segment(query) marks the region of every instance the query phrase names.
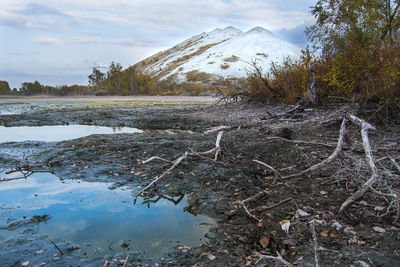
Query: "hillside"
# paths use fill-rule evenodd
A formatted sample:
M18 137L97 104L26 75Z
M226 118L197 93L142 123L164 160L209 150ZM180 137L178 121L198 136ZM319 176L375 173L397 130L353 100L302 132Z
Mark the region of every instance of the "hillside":
M271 61L280 62L287 56L296 57L300 55L301 49L279 38L269 31L261 27L256 27L246 32L240 30L233 27L228 27L223 29L216 29L208 33L204 33L194 36L179 44L171 48L156 54L134 65L135 69L151 75L161 80L166 79L173 79L178 82L195 81L209 82L219 78L237 78L246 77L246 71L249 67L251 62L256 60L265 72L269 69Z

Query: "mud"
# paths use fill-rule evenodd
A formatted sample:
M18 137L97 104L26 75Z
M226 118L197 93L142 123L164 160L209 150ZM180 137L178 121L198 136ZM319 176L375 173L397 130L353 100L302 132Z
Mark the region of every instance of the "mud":
M7 126L28 126L78 124L108 126L126 126L149 130L178 129L185 130L174 134L156 131L147 131L137 134L94 135L69 141L48 143L44 142L0 143L0 168L7 168L16 157L24 155L31 164L49 163L56 175L65 179L112 182L114 187L127 185L136 186L138 191L167 169L170 164L156 161L141 165L143 160L155 155L172 161L187 151L205 151L213 148L217 133L201 134L208 128L221 125L229 125L233 128L224 132L221 143L222 155L216 163L210 158L196 158L188 159L157 183L150 194L166 194L178 191L188 195L187 212L211 216L217 223L207 235L207 240L200 246L186 249L179 246L161 258L147 259L136 252L131 252L126 266L148 264L212 266L275 265L273 261L259 260L259 254L277 256L277 251L286 260L300 266L314 266L314 255L313 240L309 222L314 218L319 222L315 227L318 245L319 263L324 266L341 266L345 265L362 266L394 266L400 263L400 225L397 220L396 209L390 209L386 215L379 217L376 207L388 207L384 200L371 190L344 213L338 214L339 207L368 177L368 170L362 163L363 151L359 149L345 151L339 160L319 170L298 178L281 180L271 171L253 162L256 158L287 174L298 172L328 157L335 148L317 145L295 144L277 139L271 140L272 135L294 140L315 141L334 144L337 138L342 116L347 111L358 112L350 107L334 106L323 109L310 109L284 116L292 107L230 105L226 106L180 105L160 106L94 105L60 105L54 108L25 113L0 116L0 124ZM45 261L47 266L101 266L106 260L109 266L122 266L127 254L111 255L105 258L93 259L80 255L68 241L57 244L65 253L60 255L39 231L34 218L26 218L12 224L17 235L1 239L2 234L7 231L11 224L0 225L0 257L7 266L18 266L27 261L38 264ZM369 133L376 159L389 155L399 162L400 150L399 127L394 123L390 126L380 125L376 131ZM258 222L249 217L237 201L243 200L263 190L268 192L246 203L250 211L263 221ZM399 175L394 166L385 165L390 169L394 182L390 185L397 190L400 186ZM282 230L280 223L283 219L291 222L288 234ZM358 138L358 129L350 126L353 140ZM7 210L0 210L0 219L7 221ZM305 211L308 215L296 216L297 209ZM374 226L382 227L386 232L373 231ZM275 205L289 198L285 203ZM362 149L359 141L355 144Z

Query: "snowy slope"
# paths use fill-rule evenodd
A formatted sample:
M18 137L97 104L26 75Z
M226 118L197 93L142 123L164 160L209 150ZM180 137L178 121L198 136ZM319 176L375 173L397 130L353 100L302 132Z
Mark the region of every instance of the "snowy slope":
M246 77L246 69L249 69L251 62L255 60L261 66L263 71L268 71L271 61L277 62L281 62L285 57L290 56L295 58L300 55L301 49L284 41L262 27L257 27L245 32L233 27L229 27L222 29L216 29L208 33L203 33L195 36L165 51L156 54L136 64L135 67L149 74L155 75L160 79L171 77L179 81L186 81L186 73L193 71L205 72L212 74L214 78L220 77L227 78L237 78Z

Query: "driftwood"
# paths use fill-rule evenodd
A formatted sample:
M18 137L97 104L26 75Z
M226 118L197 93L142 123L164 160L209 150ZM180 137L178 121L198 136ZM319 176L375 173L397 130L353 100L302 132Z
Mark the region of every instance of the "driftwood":
M354 123L361 127L361 135L365 152L366 160L371 172L371 176L368 181L363 184L361 188L344 202L340 208L339 212L342 212L350 205L355 201L363 196L370 186L374 184L378 176L376 167L373 158L372 154L369 140L368 135L368 129L376 129L372 125L352 115L349 115L348 118Z
M195 156L199 157L203 156L214 155L214 161L217 161L218 156L221 150L220 143L222 138L223 132L224 131L219 131L216 140L215 147L207 151L201 152L191 151L193 152L186 151L183 155L171 162L171 161L165 159L160 157L154 156L142 162L144 164L145 164L154 160L160 160L171 163L173 165L165 171L165 172L158 176L156 176L154 180L136 194L134 200L136 202L137 197L157 182L174 169L183 161L189 157L195 157Z
M372 130L376 129L372 125L361 119L360 119L353 115L345 115L340 128L338 140L335 149L331 155L327 158L320 162L300 172L285 176L282 175L278 172L272 167L265 163L257 160L253 160L253 161L266 167L270 169L278 176L282 179L287 179L302 176L308 173L319 169L335 160L339 155L342 150L345 141L347 137L347 131L346 126L349 121L357 125L361 128L361 134L366 160L367 163L371 172L371 176L368 181L363 184L361 188L346 200L341 206L339 210L339 213L343 212L347 207L363 196L368 189L376 182L378 175L377 169L374 162L371 148L368 136L368 130L372 129ZM395 163L396 168L398 167L396 161L391 161Z

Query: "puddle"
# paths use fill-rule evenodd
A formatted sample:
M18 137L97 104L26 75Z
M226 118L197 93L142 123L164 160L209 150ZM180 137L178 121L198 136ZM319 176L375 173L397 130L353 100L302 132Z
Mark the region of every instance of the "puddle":
M143 131L137 128L121 127L107 127L103 126L81 125L60 125L56 126L32 126L10 127L0 126L0 143L11 142L37 141L56 142L74 139L87 136L94 134L104 134L127 133L142 133Z
M20 219L24 216L45 215L53 217L46 222L40 224L40 231L56 242L64 240L71 241L79 246L81 252L85 253L90 257L101 257L127 251L138 251L147 258L160 257L166 252L178 244L188 246L199 246L205 239L205 235L214 221L206 216L196 216L183 211L186 205L186 197L182 195L171 197L157 196L152 199L149 205L143 203L143 198L134 204L131 190L127 187L114 190L107 189L112 184L69 180L62 181L54 175L47 173L36 173L25 179L4 181L0 182L0 220L4 221L8 218ZM14 173L6 175L4 171L0 177L9 179L22 176ZM0 240L12 235L10 231L0 230Z

